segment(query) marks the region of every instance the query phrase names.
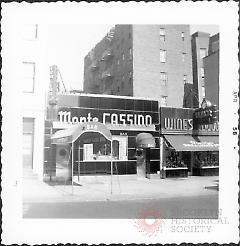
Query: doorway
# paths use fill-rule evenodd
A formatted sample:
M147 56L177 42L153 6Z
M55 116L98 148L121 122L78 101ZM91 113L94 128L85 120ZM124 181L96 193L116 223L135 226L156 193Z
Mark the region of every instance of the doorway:
M34 119L32 118L23 118L23 135L22 154L22 160L23 176L25 176L32 175L33 167L33 154L34 136Z

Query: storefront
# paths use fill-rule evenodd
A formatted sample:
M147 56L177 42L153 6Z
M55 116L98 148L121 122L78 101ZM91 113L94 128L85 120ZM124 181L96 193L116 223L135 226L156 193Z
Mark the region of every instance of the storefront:
M111 133L111 141L100 134L88 131L83 134L84 136L74 141L73 156L73 169L74 175L110 175L111 169L109 163L113 160L113 174L123 175L126 174L138 175L147 177L151 174L155 173L159 173L160 169L159 165L160 159L159 132L159 119L158 102L156 101L125 97L96 95L83 94L79 95L71 94L66 95L59 95L58 100L57 107L48 114L52 116L55 111L55 118L46 122L45 135L45 175L53 177L60 176L61 164L59 168L59 163L70 163L71 158L71 150L70 145L63 141L61 135L67 137L72 132L75 127L86 124L85 126L97 127L98 123L102 123ZM138 150L142 150L141 159L137 154ZM145 170L143 174L141 170Z
M160 109L162 146L161 151L162 156L161 160L162 172L162 177L186 177L189 175L217 175L219 163L218 158L218 123L210 124L196 128L193 117L195 109L177 108L161 107ZM205 130L207 126L208 131Z

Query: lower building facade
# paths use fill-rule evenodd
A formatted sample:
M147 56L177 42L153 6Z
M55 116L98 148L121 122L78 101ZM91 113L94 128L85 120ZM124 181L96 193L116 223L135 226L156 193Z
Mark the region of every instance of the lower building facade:
M81 95L59 95L55 119L46 122L45 137L45 160L44 171L45 175L58 178L61 178L61 170L65 169L65 176L71 176L69 171L72 167L73 172L73 176L94 175L107 175L111 173L111 160L113 160L113 174L124 175L137 175L145 177L150 176L151 173L158 173L160 165L159 122L159 113L158 102L150 100L126 97L95 95L83 94ZM73 142L66 142L63 136L73 135L79 131L81 132ZM106 138L98 129L105 127L110 132L111 138ZM77 129L79 126L83 126L84 130Z
M219 130L217 121L211 124L201 125L197 124L194 116L195 110L190 108L176 108L160 107L161 129L161 137L163 142L161 151L162 161L162 171L161 173L163 178L168 177L186 177L189 175L218 175L219 171Z
M192 175L218 175L219 169L219 161L218 122L204 125L196 124L194 117L196 110L191 108L185 108L159 107L158 101L149 100L138 98L115 96L83 94L67 94L58 96L58 102L55 111L55 117L45 122L44 175L56 179L97 175L133 175L137 177L152 178L185 177Z

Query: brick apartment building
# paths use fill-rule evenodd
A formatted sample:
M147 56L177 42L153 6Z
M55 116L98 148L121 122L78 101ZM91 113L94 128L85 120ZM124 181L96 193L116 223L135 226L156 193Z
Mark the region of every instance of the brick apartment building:
M192 65L191 42L190 30L189 25L116 25L86 56L84 62L84 89L85 93L105 94L151 98L159 101L161 106L184 107L192 107L192 102L188 88L192 88Z
M196 107L200 106L203 98L210 100L213 104L218 104L218 97L219 75L219 34L214 35L210 37L210 34L202 32L197 32L192 35L191 44L192 42L192 56L193 78L193 89L195 95L193 99L193 105Z

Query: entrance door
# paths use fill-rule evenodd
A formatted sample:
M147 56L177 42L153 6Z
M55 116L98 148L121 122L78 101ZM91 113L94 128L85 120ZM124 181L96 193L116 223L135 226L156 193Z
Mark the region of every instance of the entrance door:
M33 136L30 132L30 134L26 133L23 133L23 167L23 175L31 174L33 167Z
M185 165L187 165L188 171L188 175L192 175L192 152L188 151L190 152L184 152L186 151L182 152L182 159Z
M33 166L33 135L34 123L34 119L28 118L24 118L23 121L23 139L22 148L23 146L22 153L22 158L23 172L23 176L27 176L32 174Z

